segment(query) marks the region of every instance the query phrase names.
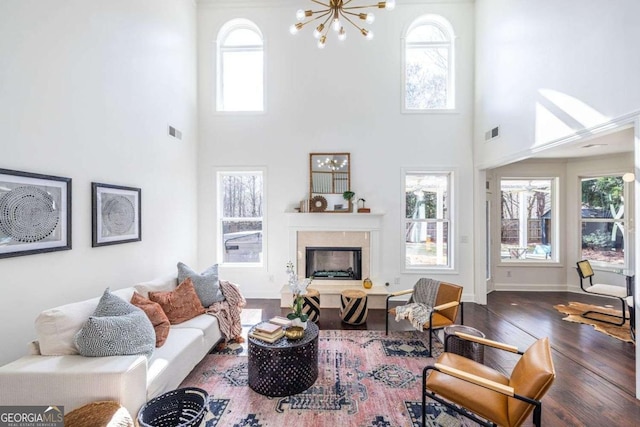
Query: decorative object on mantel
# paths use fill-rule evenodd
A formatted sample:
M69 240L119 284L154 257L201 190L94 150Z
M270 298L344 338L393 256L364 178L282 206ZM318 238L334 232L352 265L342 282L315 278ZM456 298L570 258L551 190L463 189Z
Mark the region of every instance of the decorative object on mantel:
M328 204L326 199L322 196L318 195L313 197L310 201L310 210L313 212L324 212L326 209Z
M368 277L363 280L363 287L366 289L371 289L373 285L373 284L370 278L369 279Z
M362 207L359 207L357 210L358 213L370 213L370 208L365 208L365 204L366 200L362 198L361 198L359 199L358 200L358 205L361 201L362 203Z
M316 39L318 39L317 46L321 49L325 47L326 40L330 27L336 32L338 40L343 41L346 39L346 32L343 23L346 21L356 28L368 40L373 39L373 33L352 20L357 18L364 21L369 24L373 23L375 18L373 13L357 13L352 11L357 9L375 8L391 10L395 9L395 0L380 1L375 4L370 5L348 6L352 0L329 0L328 4L317 0L311 0L311 1L324 7L323 9L315 10L297 10L296 17L299 22L290 27L291 34L295 34L307 24L317 21L322 20L316 28L313 34Z
M308 278L300 281L294 269L294 264L290 261L286 265L286 270L288 277L288 284L293 295L293 302L292 306L293 312L288 314L286 317L292 321L292 326L299 326L306 330L308 317L308 314L303 312L303 296L307 293L307 289L313 278Z
M343 192L343 198L348 201L348 210L351 211L352 209L352 200L355 196L355 192L351 191L352 190L348 190Z

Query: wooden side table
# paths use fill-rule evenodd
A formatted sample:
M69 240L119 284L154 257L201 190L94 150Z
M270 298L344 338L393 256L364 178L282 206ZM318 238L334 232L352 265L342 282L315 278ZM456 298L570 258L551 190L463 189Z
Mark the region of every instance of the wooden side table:
M354 325L360 325L366 322L368 313L367 302L367 295L364 291L352 289L341 291L341 301L340 316L343 322Z
M318 290L312 288L308 288L306 293L303 297L303 301L302 312L308 315L308 320L318 323L320 314L320 294Z

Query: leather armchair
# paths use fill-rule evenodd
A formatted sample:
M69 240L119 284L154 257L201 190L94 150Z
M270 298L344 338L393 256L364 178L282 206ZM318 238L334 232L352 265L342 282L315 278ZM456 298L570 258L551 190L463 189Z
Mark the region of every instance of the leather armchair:
M434 365L423 368L423 389L422 398L423 410L422 421L425 426L426 396L475 421L484 426L496 426L515 427L520 426L533 410L533 424L540 427L542 406L541 399L550 387L556 377L548 338L540 338L523 353L513 346L457 332L456 337L522 355L509 377L489 367L456 354L445 352L439 357Z

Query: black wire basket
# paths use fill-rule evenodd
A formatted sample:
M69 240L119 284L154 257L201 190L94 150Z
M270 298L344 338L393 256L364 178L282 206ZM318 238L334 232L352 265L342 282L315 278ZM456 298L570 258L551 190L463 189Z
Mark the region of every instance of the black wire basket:
M138 422L140 427L195 427L200 425L207 411L208 395L206 391L199 388L190 387L175 390L168 392L149 401L142 407L138 415Z

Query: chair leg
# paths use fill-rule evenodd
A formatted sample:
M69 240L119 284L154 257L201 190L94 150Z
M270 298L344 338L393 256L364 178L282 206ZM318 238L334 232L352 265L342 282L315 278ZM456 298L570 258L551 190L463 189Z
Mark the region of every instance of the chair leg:
M539 404L535 406L533 413L533 422L534 426L539 427L541 427L541 404Z
M619 316L592 310L587 311L581 314L581 317L606 323L611 324L618 326L623 326L627 319L626 316L626 306L624 298L620 298L622 306L622 316ZM609 317L617 319L622 319L622 322L617 322L605 320L595 317L589 317L588 315L593 313L602 316Z

